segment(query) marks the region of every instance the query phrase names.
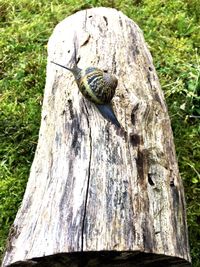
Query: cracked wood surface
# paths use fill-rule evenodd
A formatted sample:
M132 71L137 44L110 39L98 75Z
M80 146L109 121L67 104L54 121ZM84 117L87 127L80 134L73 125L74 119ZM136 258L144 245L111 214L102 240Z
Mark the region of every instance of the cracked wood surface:
M7 248L2 267L20 260L17 266L23 266L27 259L26 266L38 266L43 259L43 267L48 256L67 257L75 252L112 251L118 253L129 251L125 260L134 259L134 266L156 266L156 262L162 263L166 266L189 266L190 258L188 243L183 186L179 174L170 123L165 102L151 57L141 31L137 25L121 13L113 9L103 8L95 8L78 12L57 25L48 43L48 54L47 75L38 144L23 201L10 232ZM102 117L94 106L82 97L71 73L50 63L51 60L69 67L73 65L74 41L75 39L80 68L95 66L115 74L118 78L118 86L113 102L115 113L124 130L118 129ZM97 264L100 253L91 264L87 261L88 266L130 266L120 262ZM51 265L51 259L47 266L78 266L77 259L58 265ZM124 254L116 254L112 257L122 260ZM138 254L144 255L137 265ZM86 257L81 254L80 260ZM151 256L145 261L147 254Z

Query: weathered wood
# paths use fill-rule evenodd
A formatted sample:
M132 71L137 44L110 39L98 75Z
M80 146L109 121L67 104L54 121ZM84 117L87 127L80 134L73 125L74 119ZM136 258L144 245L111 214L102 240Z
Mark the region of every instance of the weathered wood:
M17 215L10 233L8 245L2 266L81 266L151 266L190 266L183 186L179 175L170 123L164 98L152 60L141 31L136 24L120 12L113 9L101 8L95 8L79 12L69 17L57 25L49 41L47 75L38 145L22 205ZM73 64L74 44L75 35L80 67L96 66L117 75L119 82L116 94L113 100L115 112L124 130L120 131L101 116L94 106L82 97L71 73L50 63L50 59L69 67Z

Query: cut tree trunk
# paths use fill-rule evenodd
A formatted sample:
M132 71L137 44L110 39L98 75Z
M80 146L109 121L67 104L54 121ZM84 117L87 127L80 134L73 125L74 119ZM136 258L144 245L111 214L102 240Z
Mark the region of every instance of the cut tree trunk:
M178 169L169 117L164 99L150 53L144 40L142 32L136 24L120 12L107 8L95 8L78 12L57 25L48 43L48 56L47 75L38 144L29 179L23 201L10 232L8 243L2 266L190 266L190 262L183 186ZM113 102L114 111L123 129L119 129L103 118L93 104L86 100L79 91L72 73L49 62L52 60L69 67L73 65L74 57L74 44L77 48L78 66L82 68L94 66L115 74L118 78L118 85Z

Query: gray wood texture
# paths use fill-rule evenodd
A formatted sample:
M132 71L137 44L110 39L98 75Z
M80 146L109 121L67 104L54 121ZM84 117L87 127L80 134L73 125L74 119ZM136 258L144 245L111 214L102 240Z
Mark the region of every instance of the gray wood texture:
M94 8L78 12L58 24L49 40L47 74L38 144L23 201L10 232L7 248L2 266L179 266L190 266L190 256L188 242L183 184L179 174L170 122L164 98L150 53L144 40L143 33L135 23L120 12L107 8ZM74 39L77 47L78 66L82 68L93 66L109 71L118 77L118 86L113 102L115 113L123 128L121 131L103 118L93 104L83 98L77 87L72 74L68 71L50 63L51 60L70 67L74 60Z

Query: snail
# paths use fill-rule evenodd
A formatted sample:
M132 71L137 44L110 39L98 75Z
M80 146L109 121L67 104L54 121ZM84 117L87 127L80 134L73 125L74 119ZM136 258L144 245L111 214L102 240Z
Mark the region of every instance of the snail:
M85 69L81 69L77 66L76 62L73 68L66 67L53 61L50 62L68 70L73 73L77 85L83 96L91 102L94 103L104 118L111 122L115 125L120 128L121 127L115 115L113 110L111 101L114 96L115 92L118 82L117 78L115 76L95 67L89 67Z

